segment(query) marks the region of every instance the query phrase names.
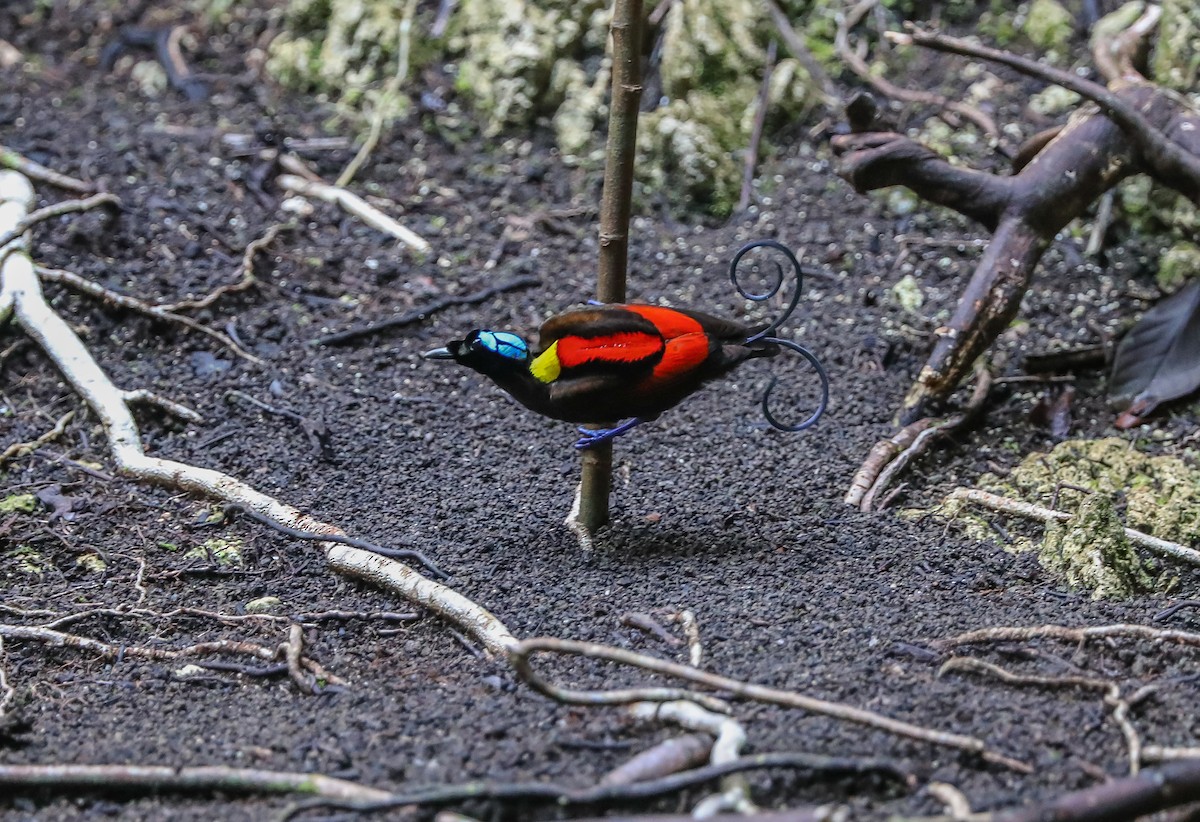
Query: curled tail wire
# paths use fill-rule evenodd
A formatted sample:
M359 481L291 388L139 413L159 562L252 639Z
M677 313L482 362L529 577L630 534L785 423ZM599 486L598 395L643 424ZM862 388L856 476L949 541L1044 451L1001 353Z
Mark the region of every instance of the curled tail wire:
M780 422L770 409L769 401L779 377L773 377L762 397L761 404L764 417L771 426L781 431L796 432L811 427L820 419L828 405L830 391L828 374L815 355L799 343L774 336L779 327L792 315L799 303L803 282L803 272L798 257L785 245L771 238L748 243L737 252L730 264L730 281L742 297L753 302L765 302L779 293L786 280L784 267L776 262L774 275L769 288L763 292L754 292L746 289L739 278L739 267L748 254L756 249L765 248L781 253L790 264L795 276L795 287L786 307L775 320L746 339L745 344L770 343L798 352L815 370L821 385L821 394L817 407L809 417L802 422L790 425Z
M828 406L830 389L828 374L814 354L798 343L774 337L763 337L762 341L771 342L797 352L811 364L816 372L821 384L821 397L815 410L807 419L799 423L788 425L780 422L771 412L769 402L771 394L778 381L778 377L773 377L762 397L761 404L763 414L769 424L776 429L788 432L797 432L809 428L819 420Z

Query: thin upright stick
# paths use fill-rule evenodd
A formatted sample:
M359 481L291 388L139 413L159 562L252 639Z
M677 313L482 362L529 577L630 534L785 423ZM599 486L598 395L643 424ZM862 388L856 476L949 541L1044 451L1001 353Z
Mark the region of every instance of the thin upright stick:
M600 302L624 302L625 294L629 239L628 233L639 105L641 96L640 35L642 12L642 0L615 0L611 28L613 50L612 89L602 199L600 209L600 244L597 297ZM608 522L612 458L611 444L607 442L583 452L578 518L584 529L593 532Z

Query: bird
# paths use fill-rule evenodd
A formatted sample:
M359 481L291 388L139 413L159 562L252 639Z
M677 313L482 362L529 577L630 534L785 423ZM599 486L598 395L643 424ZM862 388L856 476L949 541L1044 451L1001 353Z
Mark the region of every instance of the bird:
M591 449L658 417L709 383L751 359L776 356L783 346L800 351L818 370L827 397L827 379L813 356L795 343L766 336L775 325L757 328L694 310L642 304L595 303L550 317L540 326L536 348L515 332L475 329L462 338L422 354L425 359L453 361L484 375L528 409L547 417L573 423L627 420L610 428L579 427L578 449ZM826 404L825 399L811 420L785 430L798 430L815 422ZM768 422L784 429L767 411Z

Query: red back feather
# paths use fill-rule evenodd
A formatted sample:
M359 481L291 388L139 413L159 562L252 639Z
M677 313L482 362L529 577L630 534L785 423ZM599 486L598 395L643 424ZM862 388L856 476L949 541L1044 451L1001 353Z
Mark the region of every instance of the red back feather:
M661 359L652 372L652 381L669 381L685 375L703 363L709 356L711 350L709 337L701 331L697 333L687 333L668 340Z
M626 305L625 309L642 317L651 322L667 340L689 334L704 333L704 329L698 321L692 317L678 311L666 307L643 305Z
M569 369L595 362L624 363L637 363L657 356L663 349L663 340L656 335L642 332L621 332L593 337L565 336L557 341L557 355L562 367Z

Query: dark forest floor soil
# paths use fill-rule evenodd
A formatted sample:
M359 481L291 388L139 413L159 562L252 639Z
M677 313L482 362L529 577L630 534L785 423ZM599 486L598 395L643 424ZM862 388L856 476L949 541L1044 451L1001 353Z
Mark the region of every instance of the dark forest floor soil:
M202 413L198 426L138 412L149 453L226 471L364 539L411 542L452 572L454 587L491 610L517 634L591 639L684 661L685 652L622 624L623 614L689 608L697 615L708 670L875 710L903 720L974 735L1035 767L1025 776L955 753L796 711L739 703L752 751L793 750L905 760L929 780L957 785L980 811L1046 798L1128 772L1125 743L1095 692L1011 687L970 675L936 676L940 659L919 650L938 638L985 626L1149 622L1162 598L1097 603L1049 578L1033 558L1006 553L1003 540L972 542L941 522L857 513L840 502L852 474L889 422L974 261L980 230L942 211L896 218L879 199L858 196L832 174L829 150L803 127L762 169L761 202L751 213L722 224L657 213L651 201L634 223L629 296L742 316L748 308L730 289L724 268L743 241L772 236L800 250L826 274L812 279L790 329L822 358L833 380L833 403L819 427L798 435L769 430L756 407L770 372L755 362L617 444L613 523L587 555L563 524L579 470L571 427L526 413L474 372L420 360L419 353L480 326L532 332L543 318L590 296L597 253L596 180L561 164L538 139L457 139L427 115L393 128L353 187L391 202L385 208L432 243L436 253L422 259L324 203L258 257L259 287L221 300L197 318L235 333L267 365L254 367L204 337L49 287L50 296L119 387L153 389ZM673 729L635 724L621 709L561 707L521 686L505 664L480 658L437 618L394 623L376 619L320 620L307 631L310 654L350 686L304 696L285 677L177 676L182 663L104 662L78 651L10 640L0 658L22 724L0 729L0 762L224 765L321 772L392 790L473 780L552 780L583 786ZM145 299L171 301L236 280L242 248L286 215L278 190L249 191L257 160L234 153L220 138L268 126L287 137L324 136L329 112L306 98L263 87L243 66L250 35L206 39L195 56L216 90L205 103L142 94L124 66L107 75L95 64L105 33L68 14L30 15L32 2L0 9L0 32L27 60L0 74L0 140L44 165L101 183L125 203L116 221L91 213L36 229L34 259ZM330 572L316 544L287 538L242 517L219 527L196 527L210 501L113 477L98 424L41 352L11 327L3 331L0 444L37 438L67 409L77 412L62 438L2 468L3 496L58 487L71 511L55 519L48 509L0 518L0 619L25 625L88 609L199 609L235 615L259 597L278 596L283 613L409 611L407 604ZM1103 269L1082 261L1075 239L1055 245L1025 303L1023 330L1006 334L998 349L1001 372L1016 373L1021 353L1092 339L1142 308L1153 281L1133 242L1116 233ZM996 392L982 427L916 464L899 505L929 505L953 487L1053 443L1028 417L1040 389L1019 385ZM0 795L4 819L262 819L288 804L287 798ZM1194 655L1169 647L1123 641L1082 647L1046 642L977 654L1028 670L1110 678L1127 687L1194 671ZM776 771L749 777L764 806L846 802L860 815L941 813L934 797L871 779L815 780ZM222 637L278 644L287 627L258 619L227 624L205 617L138 618L108 614L70 623L69 630L113 643L173 647ZM444 295L472 292L515 274L535 274L542 283L342 346L311 346L318 335L402 313ZM1189 745L1200 736L1195 678L1165 686L1133 712L1145 743ZM1102 374L1080 375L1073 436L1111 435ZM927 298L921 315L905 313L888 293L902 275L900 234L948 242L907 248ZM635 683L642 677L577 661L553 668L566 682ZM323 449L299 425L251 405L234 392L295 411L328 427ZM202 547L214 538L242 545L241 567L219 567ZM500 818L562 818L601 811L525 805ZM305 155L329 179L350 159L347 150ZM1158 420L1164 440L1195 427L1191 408ZM663 812L688 809L702 790L653 805ZM506 223L535 216L524 235L501 244ZM1179 569L1182 596L1196 589L1196 573ZM103 573L77 561L86 554L104 557ZM63 197L39 184L39 205ZM1020 117L1019 100L1001 118Z

